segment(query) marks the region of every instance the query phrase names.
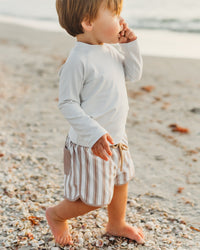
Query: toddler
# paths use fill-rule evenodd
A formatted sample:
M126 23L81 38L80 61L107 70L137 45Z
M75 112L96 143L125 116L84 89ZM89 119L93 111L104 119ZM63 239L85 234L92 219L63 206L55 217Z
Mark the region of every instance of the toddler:
M60 24L68 33L76 38L76 43L60 72L59 101L59 108L71 126L65 143L64 152L64 200L57 205L46 209L46 217L56 242L62 245L73 244L69 230L67 220L84 214L103 206L107 206L108 214L108 222L106 228L107 233L116 236L123 236L144 244L144 235L142 229L130 225L125 222L128 183L134 176L134 167L129 150L125 127L129 107L128 102L125 80L135 82L141 78L142 68L142 61L138 46L137 37L120 15L123 0L56 0L56 6Z

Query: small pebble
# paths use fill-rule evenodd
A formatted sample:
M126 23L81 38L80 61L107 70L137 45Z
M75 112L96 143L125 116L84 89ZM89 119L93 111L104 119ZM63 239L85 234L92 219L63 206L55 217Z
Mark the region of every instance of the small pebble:
M165 160L165 157L161 155L155 155L155 159L158 161L162 161Z
M97 240L95 245L98 247L103 247L104 243L105 242L101 239Z
M114 241L116 239L114 237L110 237L109 239L110 241Z
M189 111L196 114L200 114L200 108L196 107L194 108L193 108Z
M150 230L153 230L155 228L155 224L152 222L147 222L145 225L146 228Z

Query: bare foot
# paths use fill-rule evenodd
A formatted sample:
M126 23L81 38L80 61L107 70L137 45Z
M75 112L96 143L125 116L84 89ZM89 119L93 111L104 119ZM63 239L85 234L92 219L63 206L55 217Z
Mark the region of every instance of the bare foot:
M145 243L144 236L142 229L140 228L133 227L124 222L124 224L115 226L108 223L107 227L106 228L107 233L108 233L115 236L120 236L128 238L135 241L140 244L144 244Z
M55 213L53 207L49 207L46 211L46 218L56 242L57 243L61 245L68 245L66 244L72 245L73 243L70 232L69 233L68 225L67 221L63 221L58 218Z

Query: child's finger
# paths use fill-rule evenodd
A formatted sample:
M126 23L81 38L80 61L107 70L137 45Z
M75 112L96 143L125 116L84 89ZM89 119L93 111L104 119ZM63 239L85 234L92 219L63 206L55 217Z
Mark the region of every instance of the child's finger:
M131 34L133 32L129 29L127 29L125 33L125 35L128 39Z
M108 134L107 136L107 140L112 144L114 144L114 142L111 136Z
M102 146L102 148L98 153L99 155L98 156L104 160L108 161L109 159L107 155L105 150L103 148Z
M123 30L127 31L126 30L128 29L128 25L129 24L125 23L124 22L123 27L124 25Z
M128 35L128 39L130 40L134 40L138 38L137 37L133 31L131 31Z
M98 145L98 146L92 149L93 154L94 154L99 157L102 158L102 159L107 161L108 159L108 157L102 145Z
M122 38L125 34L125 31L123 29L120 33L120 35Z
M101 152L99 152L93 151L94 155L95 155L99 157L104 160L108 161L108 159L107 155Z
M108 143L105 143L103 146L104 150L108 153L107 154L111 156L112 154L112 152L111 151Z
M119 39L119 43L126 43L127 42L127 38L125 37L120 37Z
M132 31L129 35L129 39L130 39L134 38L134 35Z

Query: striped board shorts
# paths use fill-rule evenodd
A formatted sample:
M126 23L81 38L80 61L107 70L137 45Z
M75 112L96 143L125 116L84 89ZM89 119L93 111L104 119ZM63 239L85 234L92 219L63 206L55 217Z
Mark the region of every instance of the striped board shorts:
M130 153L128 149L128 144L126 134L120 144L123 147L118 147L119 144L109 146L111 147L112 155L108 161L106 161L97 156L93 154L91 148L78 145L73 143L67 135L64 150L64 195L67 200L74 201L80 199L86 204L99 207L107 205L111 202L115 185L122 185L130 181L134 176L134 165Z

